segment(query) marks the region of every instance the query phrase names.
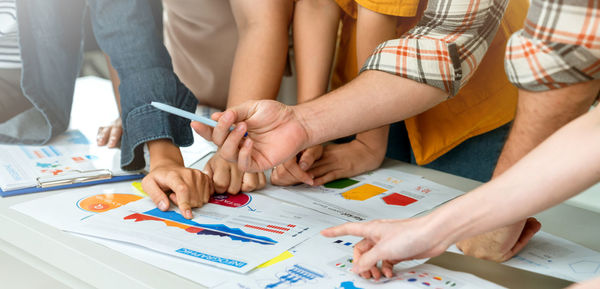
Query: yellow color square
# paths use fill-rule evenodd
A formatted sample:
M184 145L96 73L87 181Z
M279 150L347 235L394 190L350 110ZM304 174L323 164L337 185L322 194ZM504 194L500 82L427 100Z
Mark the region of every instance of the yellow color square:
M363 201L387 191L386 189L382 188L369 184L365 184L345 192L341 194L345 199Z

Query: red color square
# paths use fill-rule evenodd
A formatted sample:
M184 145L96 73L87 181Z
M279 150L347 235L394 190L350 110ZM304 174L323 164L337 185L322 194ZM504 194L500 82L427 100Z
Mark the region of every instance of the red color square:
M406 206L415 202L417 202L417 200L397 193L394 193L389 195L382 198L386 204L390 205L405 206Z

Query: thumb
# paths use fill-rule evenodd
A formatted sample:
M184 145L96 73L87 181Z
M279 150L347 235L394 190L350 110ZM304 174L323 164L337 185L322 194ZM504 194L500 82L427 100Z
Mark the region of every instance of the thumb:
M314 146L307 149L303 151L300 158L298 162L299 165L302 170L307 171L313 165L315 161L321 158L323 151L323 146L319 144L319 145Z
M243 103L229 108L225 112L221 113L217 113L213 114L212 118L218 121L219 118L229 112L233 113L233 122L236 123L241 122L248 119L254 112L256 110L255 105L256 101L247 101Z

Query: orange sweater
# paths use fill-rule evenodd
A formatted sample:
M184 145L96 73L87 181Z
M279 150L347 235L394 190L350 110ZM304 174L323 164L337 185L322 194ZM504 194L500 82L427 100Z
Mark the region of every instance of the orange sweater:
M504 71L504 54L506 42L512 33L521 28L526 15L528 5L527 1L511 0L508 6L497 33L487 53L475 74L456 96L418 115L405 120L406 127L413 152L419 165L427 164L449 151L467 139L493 130L511 121L514 117L517 101L517 89L509 83ZM332 89L342 86L357 75L356 50L356 22L353 15L345 14L342 19L343 27L332 80ZM399 36L414 26L419 19L426 6L426 1L420 1L413 17L402 17L397 28ZM394 2L404 3L395 6L405 5L409 7L419 0L413 0L389 1L359 0L365 2L390 2L378 4L376 12L388 11L381 7ZM351 6L355 5L352 1L336 0L346 12L352 13Z

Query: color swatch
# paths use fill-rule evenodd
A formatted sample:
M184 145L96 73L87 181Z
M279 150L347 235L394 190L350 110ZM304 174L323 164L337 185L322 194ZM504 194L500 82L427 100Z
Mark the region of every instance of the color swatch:
M324 187L328 188L337 189L342 189L356 184L360 182L359 181L347 178L343 178L341 179L335 180L328 183L324 184Z
M413 198L397 193L393 193L382 198L385 203L389 205L404 206L410 205L411 204L417 202L417 200Z
M359 201L363 201L387 191L386 189L369 184L364 184L360 186L352 189L341 194L346 199Z

